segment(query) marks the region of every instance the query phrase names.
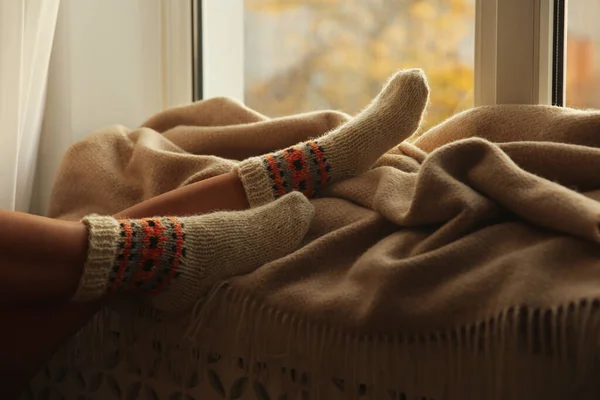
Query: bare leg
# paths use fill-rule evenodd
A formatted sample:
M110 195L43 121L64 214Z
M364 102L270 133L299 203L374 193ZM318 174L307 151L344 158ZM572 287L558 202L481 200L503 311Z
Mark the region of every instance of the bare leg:
M141 218L159 215L167 215L178 216L202 214L218 210L225 211L243 210L249 207L245 192L237 173L230 172L225 174L188 185L152 198L120 212L114 215L123 218Z
M82 224L65 222L46 218L14 213L4 213L1 217L12 222L12 230L4 230L5 234L0 239L0 245L5 257L0 265L0 319L2 326L9 329L0 329L0 377L7 378L7 383L0 385L0 399L15 396L37 369L51 358L52 354L81 328L104 305L104 301L78 304L68 301L78 283L86 253L87 234ZM217 209L240 210L248 207L243 188L235 173L229 173L184 187L151 199L118 213L120 217L140 218L158 215L182 215L206 213ZM31 252L32 238L45 239L35 252ZM14 306L16 299L33 301L37 304ZM36 229L38 234L33 236L30 229ZM45 260L53 260L50 268Z
M33 303L68 299L74 293L80 278L87 251L87 230L81 223L56 220L27 214L8 212L0 212L0 218L3 228L0 232L0 252L4 255L0 261L0 305L5 304ZM192 184L163 194L118 213L117 217L140 218L161 215L180 216L201 214L217 210L242 210L249 207L244 190L236 174L232 172Z

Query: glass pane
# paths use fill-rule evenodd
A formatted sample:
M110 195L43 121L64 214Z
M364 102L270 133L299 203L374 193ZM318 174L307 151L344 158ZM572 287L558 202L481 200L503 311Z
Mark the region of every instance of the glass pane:
M567 19L567 50L566 73L566 106L580 108L600 108L600 0L575 0L568 2Z
M351 114L359 112L379 90L390 74L401 68L421 67L426 71L432 89L431 102L426 121L427 128L473 105L475 0L245 0L245 100L248 106L271 117L322 109L336 109Z

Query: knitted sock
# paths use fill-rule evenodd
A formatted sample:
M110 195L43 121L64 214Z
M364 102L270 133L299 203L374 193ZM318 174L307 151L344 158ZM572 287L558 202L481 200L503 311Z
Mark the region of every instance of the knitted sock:
M310 140L277 152L247 159L236 166L236 170L244 187L251 207L260 206L293 191L299 191L312 198L317 191L325 188L332 182L343 180L367 171L385 153L415 132L419 127L429 96L429 88L422 70L418 69L397 72L367 108L350 121L316 140Z
M199 300L218 282L233 276L246 274L268 262L284 256L298 248L308 229L315 210L306 197L297 192L262 207L239 212L221 212L189 217L164 217L118 220L111 217L94 215L87 216L82 221L89 229L89 248L84 271L74 298L77 302L91 300L109 293L132 292L154 295L152 302L157 308L167 311L183 311L191 307Z

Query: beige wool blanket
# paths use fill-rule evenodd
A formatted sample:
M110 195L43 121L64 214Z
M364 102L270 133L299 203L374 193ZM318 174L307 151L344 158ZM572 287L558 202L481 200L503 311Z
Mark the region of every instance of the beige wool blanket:
M541 106L493 106L466 111L427 132L412 137L384 156L370 172L333 185L313 202L318 212L302 248L245 276L238 276L215 288L204 305L194 310L185 340L172 329L172 339L186 349L186 342L204 354L214 352L247 360L248 373L263 379L287 366L306 372L302 383L313 400L319 397L319 388L335 379L349 399L359 393L370 398L484 399L499 398L594 398L600 386L598 375L600 349L600 112ZM53 191L49 216L73 221L91 213L112 214L168 190L230 171L238 160L272 151L322 134L351 118L343 113L328 111L270 119L231 100L219 98L161 112L136 129L115 126L98 131L70 148L64 158ZM163 316L146 329L168 332L170 316Z

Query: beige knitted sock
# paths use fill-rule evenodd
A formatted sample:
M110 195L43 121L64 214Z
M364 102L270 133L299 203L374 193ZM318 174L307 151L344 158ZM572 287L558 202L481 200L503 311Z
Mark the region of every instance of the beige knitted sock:
M413 134L419 127L429 96L429 88L422 69L411 69L396 73L369 106L352 120L316 140L308 141L274 153L248 159L237 165L236 170L245 188L246 194L251 207L259 206L293 191L299 191L312 198L317 191L325 188L329 183L342 180L366 172L385 153Z
M86 301L100 297L108 293L135 292L151 295L154 306L165 311L185 311L205 296L216 283L236 275L246 274L268 262L284 256L298 248L309 227L315 210L306 197L299 193L293 193L265 206L240 212L221 212L189 217L161 217L140 219L118 220L111 217L93 215L83 218L89 232L89 248L83 275L73 300Z

